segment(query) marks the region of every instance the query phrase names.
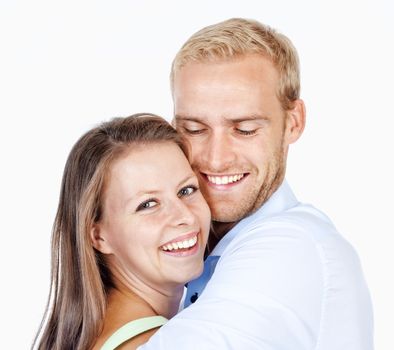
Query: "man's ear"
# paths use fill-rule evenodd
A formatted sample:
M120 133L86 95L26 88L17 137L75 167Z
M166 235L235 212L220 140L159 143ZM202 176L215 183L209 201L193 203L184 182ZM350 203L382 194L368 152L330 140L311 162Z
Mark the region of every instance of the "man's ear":
M293 102L293 108L289 109L286 113L286 136L287 144L295 143L301 135L305 127L306 119L306 112L304 102L300 99L298 99Z
M101 228L100 224L94 224L90 232L90 237L93 247L97 250L104 254L111 254L112 252L111 246L105 238L103 233L103 229Z

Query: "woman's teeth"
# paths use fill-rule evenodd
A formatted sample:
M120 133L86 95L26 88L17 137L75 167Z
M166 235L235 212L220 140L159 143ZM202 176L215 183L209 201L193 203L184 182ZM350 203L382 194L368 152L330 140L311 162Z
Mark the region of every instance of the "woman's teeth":
M174 250L190 248L194 246L197 242L197 236L194 237L186 240L170 243L165 245L160 248L165 251L170 251Z
M207 175L208 180L212 183L216 184L217 185L225 185L231 183L237 182L238 181L244 177L244 174L237 174L239 175L225 176L213 176Z

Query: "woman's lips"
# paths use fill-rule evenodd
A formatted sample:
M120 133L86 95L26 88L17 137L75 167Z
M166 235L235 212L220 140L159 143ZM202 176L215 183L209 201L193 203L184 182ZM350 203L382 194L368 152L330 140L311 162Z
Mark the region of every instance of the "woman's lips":
M188 234L180 236L164 244L159 248L165 253L174 256L185 256L194 254L198 249L198 236L199 232L193 232Z

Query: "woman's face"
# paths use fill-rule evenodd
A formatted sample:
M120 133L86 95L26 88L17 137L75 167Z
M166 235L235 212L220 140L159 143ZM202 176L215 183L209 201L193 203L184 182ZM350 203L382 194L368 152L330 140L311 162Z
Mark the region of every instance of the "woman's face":
M99 250L108 255L110 265L130 281L147 284L152 287L157 288L182 284L196 277L201 273L203 265L203 256L210 225L210 212L207 204L198 188L198 181L185 156L178 146L172 142L162 142L146 145L134 146L124 155L112 163L106 182L103 194L103 218L96 227L96 233L99 237Z

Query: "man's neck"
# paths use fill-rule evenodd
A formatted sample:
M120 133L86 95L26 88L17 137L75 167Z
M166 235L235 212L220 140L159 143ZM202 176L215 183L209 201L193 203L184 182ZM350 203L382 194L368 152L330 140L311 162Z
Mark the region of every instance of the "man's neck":
M211 225L212 228L209 237L207 247L207 254L211 253L218 243L238 222L221 222L213 221Z

